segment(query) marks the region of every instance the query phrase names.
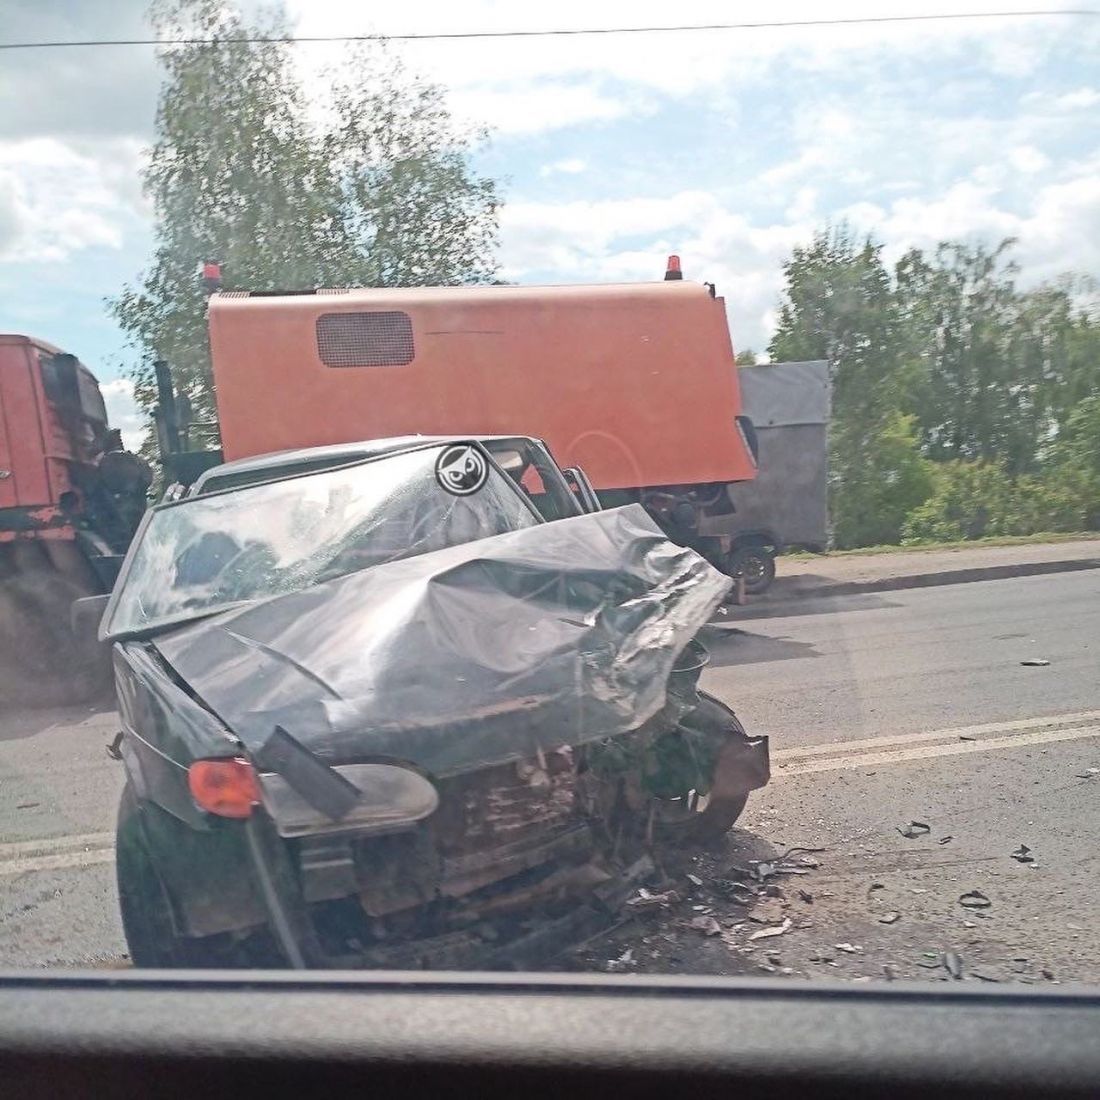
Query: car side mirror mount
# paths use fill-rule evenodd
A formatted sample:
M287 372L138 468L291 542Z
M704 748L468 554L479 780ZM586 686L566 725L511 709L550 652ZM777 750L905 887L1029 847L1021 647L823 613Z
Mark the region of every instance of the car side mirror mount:
M585 513L592 513L602 510L602 506L587 474L580 467L574 466L562 471L565 481L581 505L582 509Z

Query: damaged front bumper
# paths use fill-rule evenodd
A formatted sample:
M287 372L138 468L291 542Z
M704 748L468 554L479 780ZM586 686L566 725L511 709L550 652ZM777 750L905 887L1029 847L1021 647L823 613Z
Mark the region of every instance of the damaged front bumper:
M391 765L345 765L332 769L358 785L376 783L396 799L388 815L353 811L339 823L321 816L278 776L264 776L265 811L247 822L250 859L270 928L286 964L305 968L523 968L533 966L608 929L618 920L627 899L655 870L649 856L617 858L601 840L598 827L578 812L578 775L568 749L550 757L508 765L444 782L439 793L423 776ZM741 797L768 782L770 771L767 737L736 737L726 743L716 763L710 796Z

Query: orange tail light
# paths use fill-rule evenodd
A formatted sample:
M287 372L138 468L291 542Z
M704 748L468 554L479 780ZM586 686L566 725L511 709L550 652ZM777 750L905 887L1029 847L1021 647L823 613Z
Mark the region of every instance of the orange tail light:
M202 809L219 816L237 819L248 818L260 800L260 790L254 769L248 761L240 758L198 760L190 766L188 774L189 789L195 801Z

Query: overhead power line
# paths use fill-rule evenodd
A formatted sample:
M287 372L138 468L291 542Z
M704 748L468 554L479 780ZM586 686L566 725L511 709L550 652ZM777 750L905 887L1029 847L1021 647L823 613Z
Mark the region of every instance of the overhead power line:
M994 19L1052 17L1094 17L1100 15L1100 9L1048 9L1044 10L1015 10L988 12L959 12L793 20L679 25L496 31L443 32L431 33L289 36L265 35L218 38L193 37L10 42L0 44L0 50L17 50L122 46L149 46L262 43L323 43L389 41L445 41L658 34L863 25Z

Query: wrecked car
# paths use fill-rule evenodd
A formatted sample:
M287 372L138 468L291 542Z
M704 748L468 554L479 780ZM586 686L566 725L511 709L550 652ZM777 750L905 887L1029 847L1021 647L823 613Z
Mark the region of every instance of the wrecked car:
M524 967L602 928L651 864L645 853L662 836L696 842L725 833L768 774L767 739L748 737L731 710L696 687L706 654L694 639L731 584L693 551L671 544L638 505L549 519L484 442L415 439L374 443L354 462L261 481L179 499L151 510L130 549L99 631L111 643L122 730L117 748L127 773L117 824L117 872L122 920L136 965Z

